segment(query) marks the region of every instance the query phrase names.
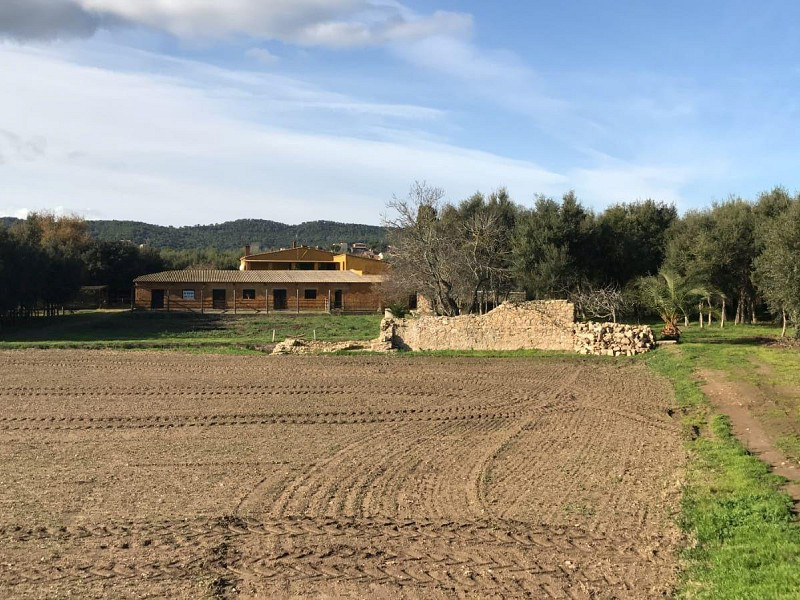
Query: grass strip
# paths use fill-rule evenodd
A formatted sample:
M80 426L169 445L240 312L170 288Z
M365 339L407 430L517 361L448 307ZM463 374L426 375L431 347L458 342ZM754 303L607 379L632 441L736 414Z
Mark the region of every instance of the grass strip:
M660 349L648 356L647 363L654 371L671 379L687 427L694 427L699 434L694 440L687 442L690 458L682 501L680 525L693 541L683 553L684 571L676 597L695 600L768 600L797 599L800 595L800 531L790 497L779 489L784 479L769 472L768 466L747 451L732 433L731 424L725 415L711 414L711 407L695 375L696 362L689 352Z

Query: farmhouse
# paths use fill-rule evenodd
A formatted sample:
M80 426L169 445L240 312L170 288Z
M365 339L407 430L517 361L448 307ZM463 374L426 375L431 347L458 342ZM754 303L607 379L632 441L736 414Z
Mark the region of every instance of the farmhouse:
M167 271L140 276L134 280L135 292L134 306L139 309L173 311L218 312L332 312L375 312L382 309L379 287L389 265L381 261L343 253L335 253L303 246L295 246L289 249L250 255L247 246L238 270L189 270Z
M348 271L361 275L383 275L388 269L388 264L380 260L346 253L335 253L324 250L294 245L293 248L250 255L249 246L245 246L245 254L240 260L240 270L244 271L253 270L279 270Z

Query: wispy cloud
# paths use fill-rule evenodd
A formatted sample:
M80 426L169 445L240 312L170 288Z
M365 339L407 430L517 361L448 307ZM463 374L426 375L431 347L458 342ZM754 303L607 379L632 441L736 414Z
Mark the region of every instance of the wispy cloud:
M42 157L45 153L47 145L46 139L42 136L36 135L30 137L26 137L19 135L12 131L0 128L0 164L17 160L26 161L32 161Z
M245 55L265 65L270 65L278 62L279 58L267 49L259 47L254 47L249 49L245 53Z
M205 0L51 0L4 0L0 7L0 34L17 39L52 39L62 37L88 37L105 23L143 25L186 38L224 38L237 35L245 35L260 39L276 40L305 46L350 47L372 46L405 40L417 40L437 35L457 36L468 34L472 27L472 17L464 13L437 11L427 15L418 14L399 2L387 0L239 0L224 2Z
M565 177L527 161L512 160L498 155L417 138L402 141L366 139L344 134L328 135L243 119L240 111L228 92L176 76L157 77L144 73L123 73L70 63L44 53L0 48L0 89L16 85L15 95L0 95L0 128L6 128L13 115L26 114L19 136L47 135L48 155L36 163L19 162L0 166L5 189L0 207L6 211L21 205L38 208L64 204L63 197L78 198L87 209L101 210L109 217L143 219L173 224L244 217L264 217L294 222L316 218L343 219L376 222L386 201L394 192L402 193L413 179L427 179L447 188L454 199L504 184L523 198L537 191L555 194L569 185Z

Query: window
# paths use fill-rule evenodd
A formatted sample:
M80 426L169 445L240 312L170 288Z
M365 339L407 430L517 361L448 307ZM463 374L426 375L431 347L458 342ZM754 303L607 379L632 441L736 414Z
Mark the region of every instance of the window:
M255 300L256 296L255 289L243 289L242 292L242 299L245 300Z
M185 300L195 300L195 290L193 289L183 289L182 292L182 299Z
M305 289L304 292L304 299L307 300L316 300L317 298L317 289Z
M312 262L298 262L300 263L295 263L295 266L296 270L314 270L314 263Z

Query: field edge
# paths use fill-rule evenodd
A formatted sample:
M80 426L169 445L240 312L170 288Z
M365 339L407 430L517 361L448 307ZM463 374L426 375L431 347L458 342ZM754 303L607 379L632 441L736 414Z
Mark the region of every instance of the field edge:
M800 585L800 529L790 496L780 489L785 479L771 473L767 465L749 452L733 435L729 418L716 413L701 388L697 363L678 348L675 350L660 349L647 356L646 363L654 372L667 377L671 381L688 437L686 444L689 455L679 524L691 541L682 554L682 574L676 590L676 598L697 600L704 599L722 600L795 598Z

